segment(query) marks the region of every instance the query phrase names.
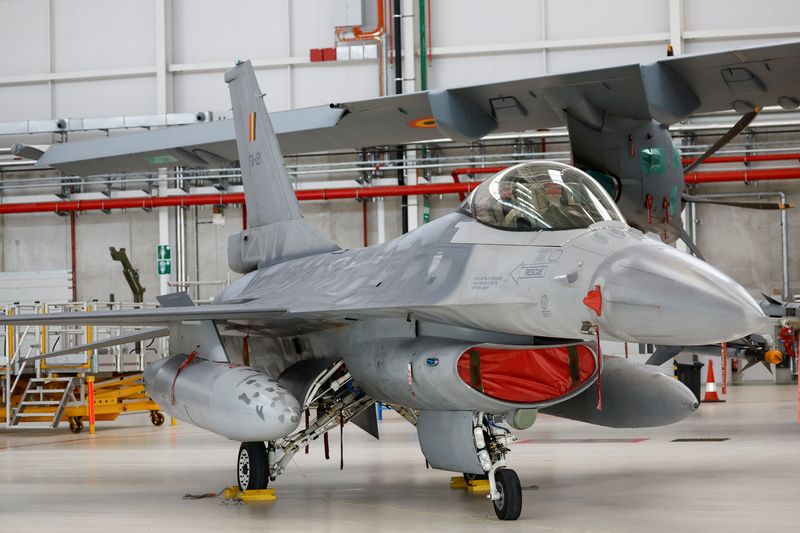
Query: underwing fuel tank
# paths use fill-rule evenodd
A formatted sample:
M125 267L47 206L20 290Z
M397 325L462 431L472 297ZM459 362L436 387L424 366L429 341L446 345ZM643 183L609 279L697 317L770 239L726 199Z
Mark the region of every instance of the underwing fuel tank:
M276 380L253 368L208 361L197 358L180 368L187 359L187 355L177 355L148 364L144 377L146 393L169 415L235 441L246 442L269 441L288 435L296 429L300 420L301 407L291 393Z
M605 357L601 377L602 410L597 409L597 387L596 382L580 394L566 401L542 410L544 413L602 426L619 428L652 427L666 425L680 421L695 411L699 405L693 393L680 382L648 366L635 364L618 357Z

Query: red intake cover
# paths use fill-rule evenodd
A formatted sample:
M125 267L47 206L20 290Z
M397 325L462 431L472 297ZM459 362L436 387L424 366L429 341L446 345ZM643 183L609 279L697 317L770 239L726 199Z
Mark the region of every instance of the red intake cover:
M585 345L533 348L511 348L477 347L469 349L460 356L457 366L459 375L464 382L491 398L514 403L536 403L556 399L577 388L592 376L595 370L595 360L593 352Z

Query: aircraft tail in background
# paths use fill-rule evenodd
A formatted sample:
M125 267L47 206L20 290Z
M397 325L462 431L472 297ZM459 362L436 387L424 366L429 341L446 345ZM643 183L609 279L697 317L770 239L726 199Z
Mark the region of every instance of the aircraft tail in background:
M337 246L304 220L284 163L282 153L275 134L251 63L247 61L238 64L225 74L225 80L229 85L238 151L242 173L247 213L248 229L230 237L228 245L229 267L236 272L245 273L267 265L305 256L337 250Z

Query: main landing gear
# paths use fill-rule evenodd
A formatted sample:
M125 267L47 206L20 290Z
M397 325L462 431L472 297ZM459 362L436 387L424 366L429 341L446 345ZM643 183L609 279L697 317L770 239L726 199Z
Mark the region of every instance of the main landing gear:
M239 451L237 463L237 474L238 486L242 491L251 490L259 490L267 488L269 482L268 463L268 456L267 449L264 442L246 442L241 444Z
M312 401L303 406L305 411L317 414L307 419L307 426L275 441L263 442L245 442L241 444L237 460L237 478L239 487L242 491L266 489L269 482L275 480L285 469L295 454L332 429L345 424L361 412L374 406L374 400L356 388L349 385L352 379L344 367L342 362L338 362L330 371L323 372L311 385L308 390L315 392Z

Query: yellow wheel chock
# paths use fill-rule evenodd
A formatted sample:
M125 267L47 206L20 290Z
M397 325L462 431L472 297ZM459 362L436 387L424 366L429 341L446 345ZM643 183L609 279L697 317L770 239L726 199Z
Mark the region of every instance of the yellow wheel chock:
M490 489L490 485L488 479L479 479L466 481L463 476L455 476L450 478L450 489L466 489L469 494L484 494L488 493Z
M224 498L234 500L245 502L268 501L275 501L277 498L275 489L248 490L242 491L238 486L234 485L225 489L223 493Z

